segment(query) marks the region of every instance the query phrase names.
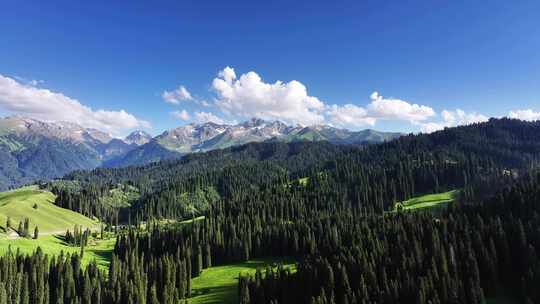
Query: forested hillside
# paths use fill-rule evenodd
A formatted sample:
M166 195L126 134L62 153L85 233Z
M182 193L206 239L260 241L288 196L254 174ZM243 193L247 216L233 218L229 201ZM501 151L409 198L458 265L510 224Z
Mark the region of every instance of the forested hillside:
M342 146L321 142L304 142L282 143L278 142L256 143L203 153L190 154L181 160L160 162L145 166L73 172L62 181L47 184L58 196L56 204L88 215L110 220L120 212L124 217L131 213L132 220L156 217L161 218L181 218L193 213L202 214L209 204L203 199L195 199L198 209L186 202L186 198L201 197L208 193L216 199L230 199L237 196L248 196L275 185L289 185L302 178L308 182L304 190L314 195L326 191L335 192L351 205L365 208L378 213L392 208L394 203L408 199L419 194L439 192L462 188L462 194L468 200L492 193L494 184L503 185L538 166L540 157L540 124L507 119L493 120L486 123L448 129L430 134L405 136L387 143L364 147ZM130 207L112 210L107 204L101 204L102 198L122 184L133 186L140 192L140 197L129 202Z
M108 134L92 128L85 128L73 123L63 122L46 122L24 117L13 116L0 119L0 191L41 180L47 180L60 177L75 170L93 169L101 165L103 161L119 157L141 144L146 143L141 132L132 134L125 140L114 138Z
M64 179L42 185L57 194L56 205L102 219L117 231L117 241L107 275L94 266L81 268L77 255L51 260L40 253L24 258L13 254L0 259L0 299L28 298L33 303L100 303L177 303L192 296L191 280L211 267L269 257L297 260L296 270L278 266L260 270L254 275L240 277L238 299L242 303L485 303L486 299L509 297L521 303L538 303L540 296L535 287L540 283L539 194L540 124L506 119L493 119L485 123L448 129L431 134L405 136L391 142L365 147L356 147L307 142L281 143L277 142L257 143L188 156L180 160L161 162L145 166L75 172ZM437 213L394 209L395 204L419 195L446 192L458 193L454 203Z
M269 141L287 142L308 141L318 142L325 141L336 144L348 144L361 145L385 142L400 137L402 133L382 132L368 129L360 131L352 131L345 129L341 129L326 125L306 126L289 126L279 121L266 121L261 119L253 118L242 123L234 124L220 124L209 122L202 124L190 124L166 131L156 137L149 142L131 151L124 156L111 160L105 164L109 167L122 167L130 165L142 165L161 160L176 159L189 153L202 152L242 145L247 143Z
M124 138L115 138L111 135L95 129L83 127L73 123L63 122L46 122L24 117L14 116L0 119L0 191L39 181L48 181L54 178L58 178L75 170L88 170L100 167L123 167L131 165L143 165L158 161L179 159L189 153L216 150L253 142L271 141L286 142L309 141L327 141L333 143L361 145L388 141L403 135L399 133L379 132L374 130L352 131L327 126L293 127L278 121L271 122L255 119L238 124L231 125L210 123L191 124L166 131L154 138L143 131L135 131Z

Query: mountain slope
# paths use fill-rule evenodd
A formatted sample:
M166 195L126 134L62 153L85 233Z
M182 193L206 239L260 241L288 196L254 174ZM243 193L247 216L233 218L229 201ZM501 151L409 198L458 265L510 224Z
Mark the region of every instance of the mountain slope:
M166 131L154 138L142 131L134 131L123 139L115 138L108 134L95 129L85 128L73 123L63 122L45 122L23 117L15 117L0 118L0 191L40 180L47 180L62 176L75 170L84 170L96 168L101 166L116 167L145 164L168 159L177 159L187 154L237 146L252 142L275 141L285 142L306 141L326 141L337 144L360 144L384 142L402 135L398 133L388 133L366 130L357 132L325 126L288 126L279 121L269 122L257 118L235 125L218 124L210 122L202 124L190 124Z
M69 229L73 229L74 225L78 225L89 228L97 226L98 222L84 216L76 212L66 209L54 205L55 195L47 191L40 190L35 187L27 187L19 189L0 193L0 225L5 232L7 217L11 219L11 225L12 229L17 229L18 224L26 218L30 220L30 227L29 232L32 233L37 224L40 234L62 233Z
M130 145L138 145L136 146L142 145L147 143L152 139L151 135L143 131L138 130L131 133L126 137L124 138L123 142Z
M162 160L177 159L185 155L168 149L163 146L155 140L153 140L148 143L132 150L127 153L122 157L109 160L105 164L106 167L122 167L131 165L142 164L146 164Z
M114 138L108 134L95 129L85 128L73 123L59 122L54 123L40 121L28 118L15 116L0 119L0 190L4 190L38 180L46 180L64 175L75 170L92 169L101 165L104 161L124 156L128 152L137 147L137 139L128 144L122 140Z
M143 198L138 201L139 207L148 212L146 207L157 208L175 216L181 214L182 204L178 199L186 194L195 195L197 191L210 192L214 188L221 197L249 197L248 193L255 195L274 186L309 187L311 191L340 191L341 186L350 189L344 199L363 204L379 212L394 207L395 202L405 201L413 197L430 193L440 193L460 188L460 198L481 199L521 178L525 178L529 172L540 168L540 122L529 122L507 119L492 119L484 123L451 128L429 134L409 135L386 143L364 147L336 145L326 142L297 141L289 143L269 141L186 155L179 160L168 160L137 167L111 168L74 172L64 179L76 182L81 188L73 190L65 189L54 182L49 184L51 189L64 200L58 202L63 207L99 204L101 195L123 184L139 189ZM328 187L332 183L337 186Z
M367 206L378 212L391 209L397 201L405 201L415 196L460 189L460 197L472 199L479 198L511 183L514 179L524 177L532 169L540 168L540 122L527 122L505 119L493 119L485 123L452 128L430 134L408 135L386 143L364 147L336 145L326 142L299 141L288 143L273 141L254 143L201 153L190 154L178 160L163 161L138 167L96 169L90 172L76 172L65 177L80 184L83 189L88 187L89 191L76 191L70 194L61 195L65 200L58 203L66 207L73 205L100 202L99 193L106 193L119 184L125 184L144 190L143 197L133 207L148 212L147 207L160 208L160 215L183 216L193 210L185 208L179 198L185 195L198 196L197 191L208 193L215 189L219 197L240 198L266 191L273 186L309 187L310 191L324 191L320 195L332 197L330 193L344 187L349 188L345 200ZM52 183L53 193L63 193L62 188ZM96 187L104 188L96 191Z
M140 146L129 152L123 157L106 162L106 166L113 167L119 167L133 165L142 165L154 161L178 158L186 154L194 152L201 152L241 145L252 142L275 141L284 142L307 141L326 141L336 144L359 144L380 143L394 139L402 135L401 133L391 133L366 130L355 132L344 129L340 129L325 125L304 127L300 126L288 126L278 121L270 122L259 119L252 119L243 123L232 125L218 124L211 122L203 124L191 124L167 131L156 137L146 144Z

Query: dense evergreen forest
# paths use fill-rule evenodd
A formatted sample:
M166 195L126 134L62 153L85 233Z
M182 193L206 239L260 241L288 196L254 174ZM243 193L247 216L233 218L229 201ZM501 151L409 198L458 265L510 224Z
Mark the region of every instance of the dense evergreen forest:
M243 146L197 154L191 154L179 161L164 161L140 167L130 167L119 169L100 169L74 172L61 181L53 182L45 185L58 195L56 203L60 206L113 223L120 217L125 223L130 217L132 222L152 218L180 218L204 213L212 202L243 196L255 195L262 190L278 185L291 185L301 178L308 178L309 182L305 191L314 194L331 191L336 196L342 196L350 204L381 213L395 203L422 193L461 188L468 200L487 195L485 190L494 190L493 183L504 185L516 177L538 166L540 157L540 123L506 119L493 119L486 123L448 129L430 134L404 136L388 143L363 147L338 146L327 143L299 142L290 144L276 142L247 144ZM128 184L139 192L136 197L117 206L103 199L111 192Z
M56 204L102 220L116 228L121 226L109 271L105 274L94 265L82 269L79 255L48 257L39 251L30 257L12 253L0 258L0 303L176 303L191 296L191 279L209 267L268 256L294 257L298 262L296 273L284 268L259 270L255 276L241 277L238 291L242 303L485 303L486 298L508 293L523 303L539 303L540 265L540 176L537 172L540 158L540 124L507 119L493 119L485 123L447 129L427 135L408 135L387 143L364 147L339 146L326 143L260 143L187 156L180 160L159 162L147 166L74 172L64 179L42 185L57 194ZM434 193L460 188L459 201L436 216L429 212L392 212L394 204L420 194ZM186 225L162 225L163 220L182 220L196 216L205 218Z

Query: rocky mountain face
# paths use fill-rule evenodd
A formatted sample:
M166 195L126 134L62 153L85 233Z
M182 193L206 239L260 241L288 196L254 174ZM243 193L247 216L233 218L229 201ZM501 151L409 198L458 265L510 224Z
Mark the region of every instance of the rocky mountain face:
M139 165L154 161L158 161L163 159L178 158L188 153L201 152L254 142L260 142L268 140L276 140L285 142L300 141L327 141L338 144L363 144L384 142L399 137L402 133L394 133L380 132L373 130L353 131L331 127L326 125L314 126L290 126L278 121L271 122L258 119L252 119L243 123L234 125L218 124L211 122L200 124L190 124L166 131L145 144L138 147L129 152L123 157L109 161L104 165L115 167L133 165Z
M152 139L151 135L143 131L137 130L128 135L123 141L124 142L131 145L135 145L139 146L147 143Z
M166 131L154 138L142 131L135 131L123 139L111 137L111 135L95 129L85 128L73 123L61 122L46 122L23 117L14 116L0 119L0 191L39 180L46 180L62 176L72 171L90 169L102 166L115 167L145 164L161 160L179 158L188 153L208 151L247 143L274 140L286 142L297 141L327 141L339 144L357 144L376 143L394 139L402 134L396 133L387 133L369 130L355 132L328 126L290 126L278 121L272 122L256 119L233 125L218 124L210 122L202 124L190 124Z
M91 169L100 166L106 161L116 158L122 157L128 152L140 146L137 142L114 138L110 135L96 129L84 128L74 123L62 122L45 122L29 118L15 116L13 117L0 118L0 190L42 179L44 180L61 176L74 170Z

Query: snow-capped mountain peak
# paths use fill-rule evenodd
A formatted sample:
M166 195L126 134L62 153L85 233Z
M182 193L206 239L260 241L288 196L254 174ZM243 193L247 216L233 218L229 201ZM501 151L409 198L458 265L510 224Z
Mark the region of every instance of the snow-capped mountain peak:
M145 132L140 130L135 130L137 131L134 131L124 138L124 142L128 144L133 144L139 146L147 143L152 139L151 135Z

